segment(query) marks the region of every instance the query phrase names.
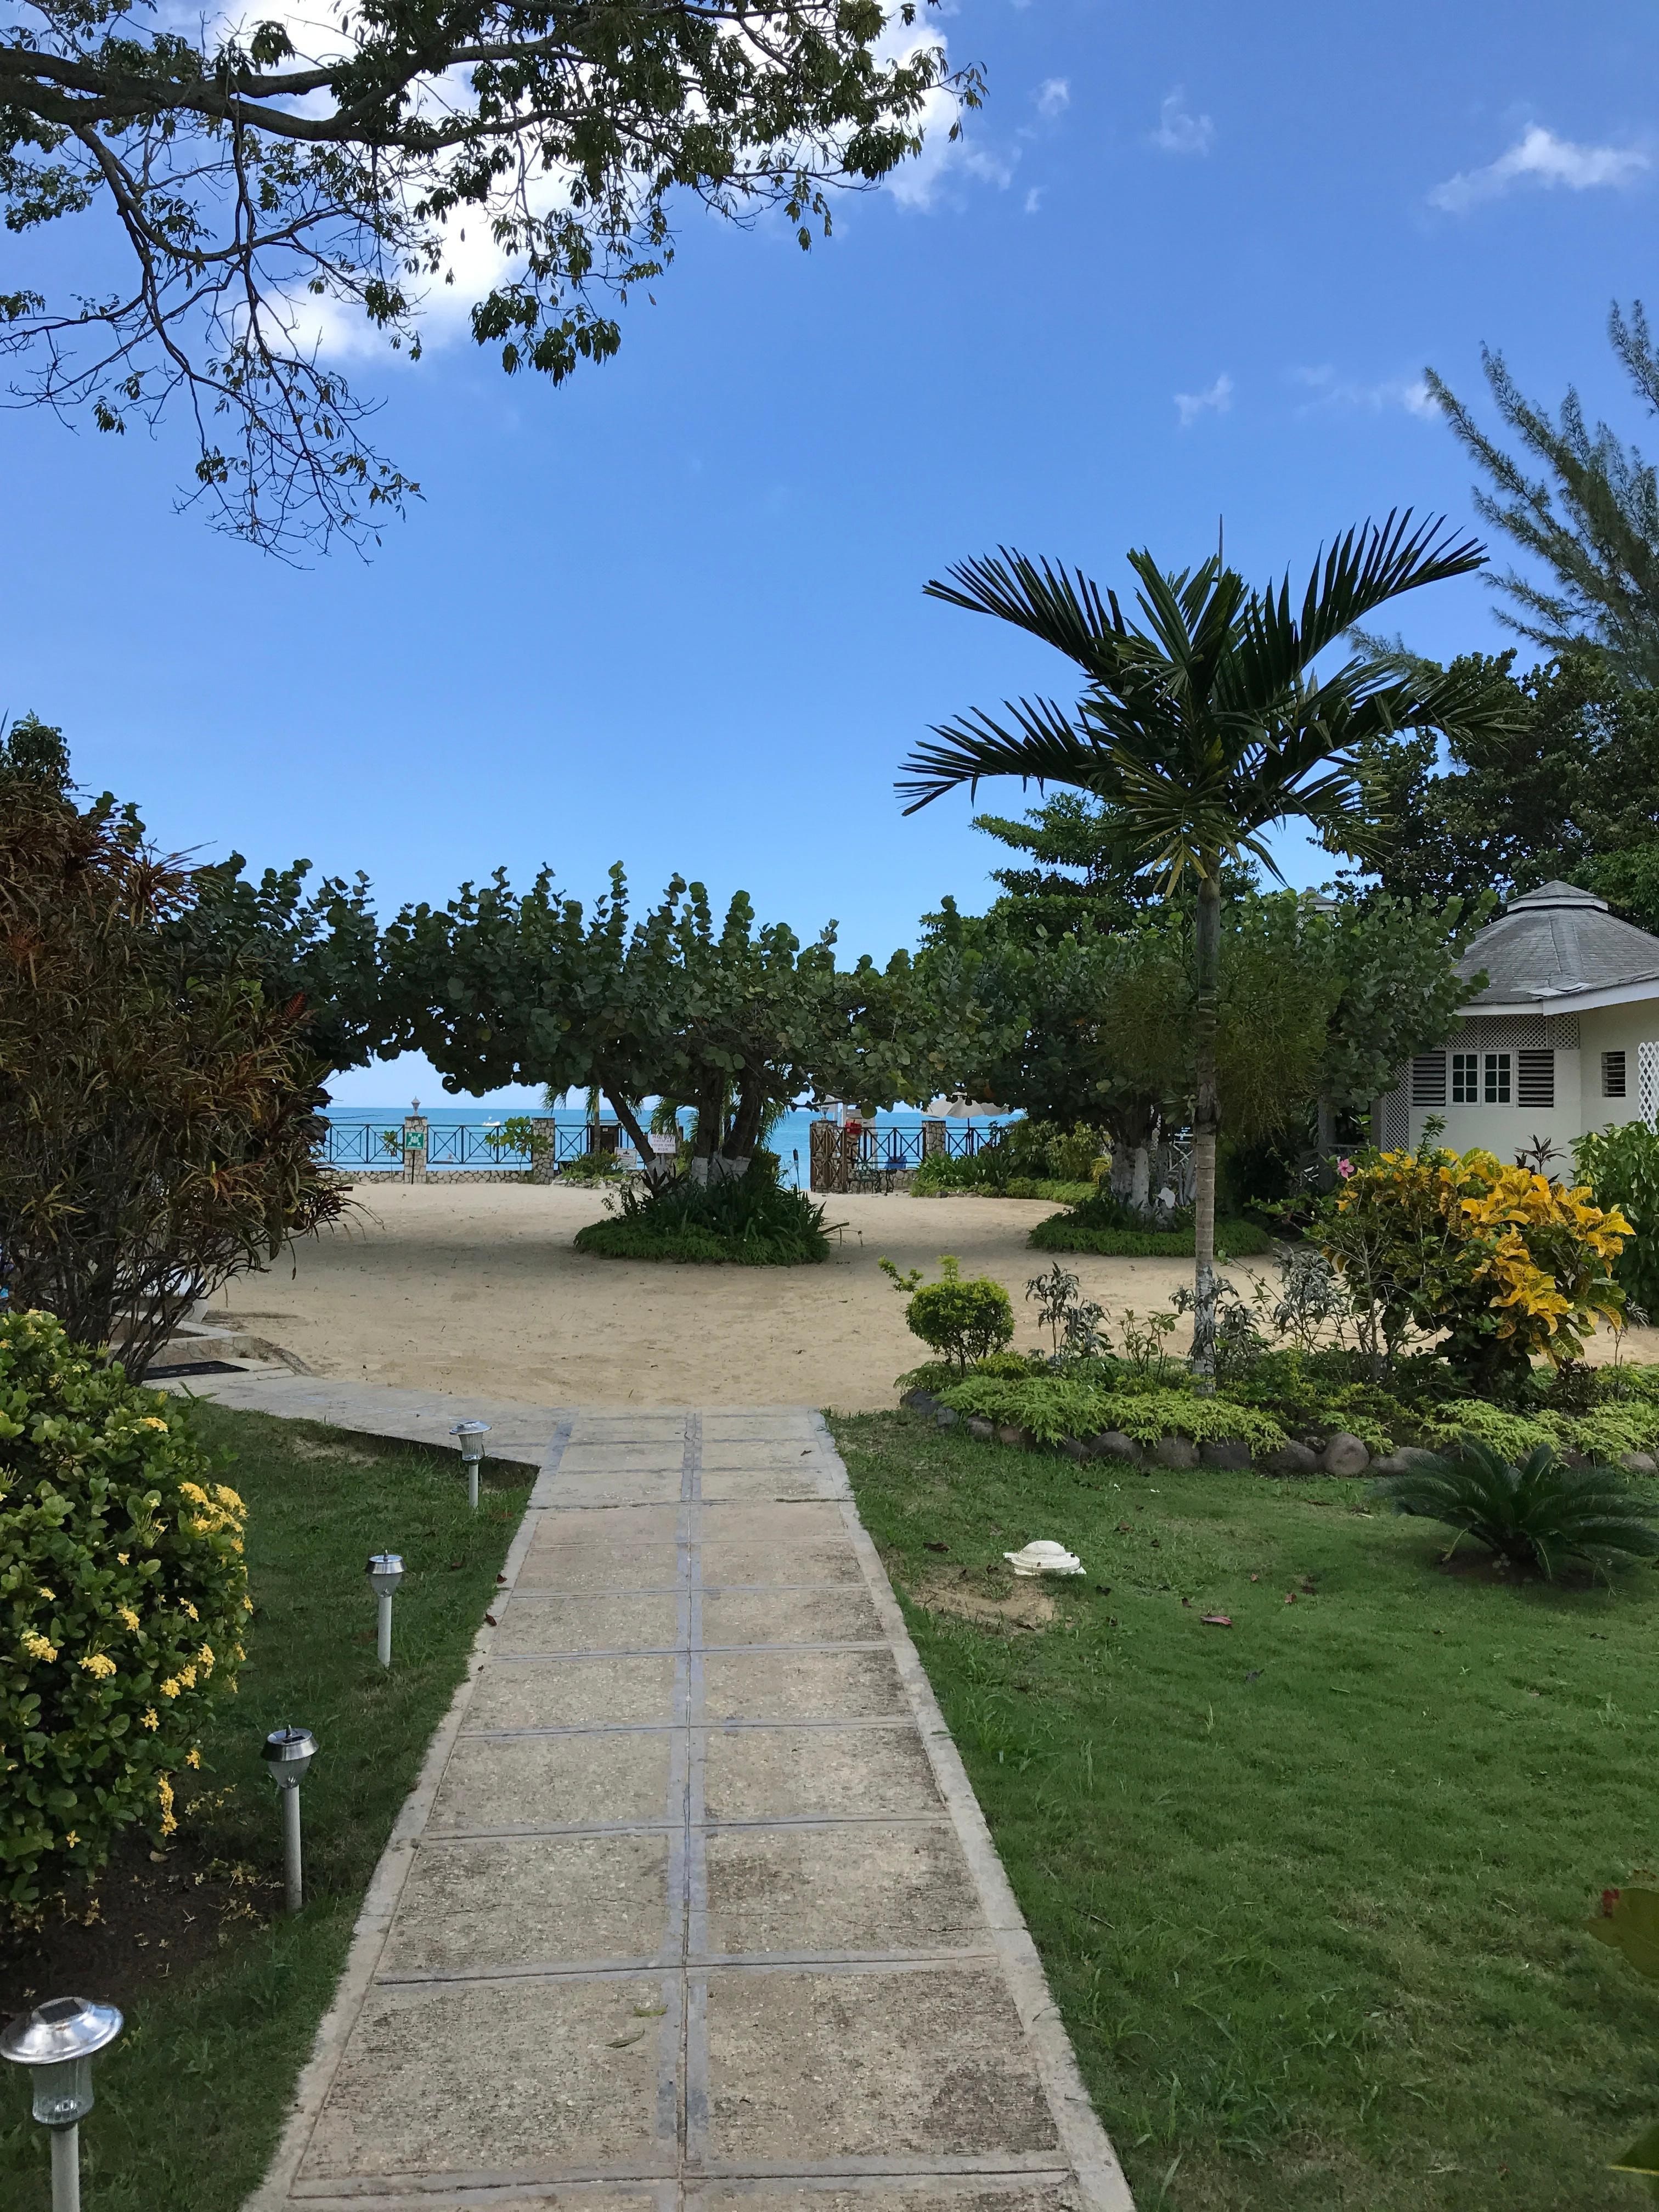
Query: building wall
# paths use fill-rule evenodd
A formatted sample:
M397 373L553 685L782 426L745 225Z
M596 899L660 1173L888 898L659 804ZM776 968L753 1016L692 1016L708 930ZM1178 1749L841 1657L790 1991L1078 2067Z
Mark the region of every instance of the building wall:
M1638 1004L1572 1015L1466 1018L1441 1054L1424 1055L1406 1070L1395 1091L1379 1102L1373 1120L1373 1140L1389 1146L1417 1146L1431 1115L1443 1122L1441 1142L1459 1152L1482 1146L1506 1162L1539 1141L1553 1146L1564 1160L1574 1139L1588 1131L1643 1116L1641 1045L1652 1042L1650 1084L1659 1084L1659 995ZM1456 1098L1455 1054L1474 1054L1479 1096L1473 1104ZM1507 1054L1508 1101L1503 1103L1486 1097L1486 1055ZM1625 1054L1625 1096L1604 1096L1604 1054L1616 1050ZM1539 1103L1537 1088L1547 1070L1553 1079L1553 1104ZM1647 1103L1650 1116L1659 1103L1657 1097Z

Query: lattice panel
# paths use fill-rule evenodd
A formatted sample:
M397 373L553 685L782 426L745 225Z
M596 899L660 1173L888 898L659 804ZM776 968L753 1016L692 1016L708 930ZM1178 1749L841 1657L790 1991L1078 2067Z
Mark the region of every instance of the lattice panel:
M1579 1021L1575 1015L1539 1015L1511 1017L1468 1016L1461 1019L1454 1042L1468 1048L1522 1050L1545 1049L1577 1051L1580 1048Z
M1638 1043L1637 1049L1637 1097L1638 1115L1650 1127L1659 1124L1659 1041L1645 1041Z

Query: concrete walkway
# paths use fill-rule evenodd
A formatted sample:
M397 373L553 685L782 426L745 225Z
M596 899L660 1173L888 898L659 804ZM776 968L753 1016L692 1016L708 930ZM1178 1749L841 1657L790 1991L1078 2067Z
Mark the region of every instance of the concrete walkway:
M507 1589L372 1884L345 1974L272 2169L250 2212L576 2206L617 2212L1132 2212L1129 2191L1083 2088L1036 1956L820 1416L798 1409L574 1414L560 1417L506 1570Z

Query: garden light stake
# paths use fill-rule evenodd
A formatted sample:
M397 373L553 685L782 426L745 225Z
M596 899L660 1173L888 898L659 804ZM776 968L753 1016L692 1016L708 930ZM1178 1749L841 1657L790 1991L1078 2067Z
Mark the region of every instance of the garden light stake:
M270 1733L262 1747L262 1756L270 1764L272 1778L278 1789L282 1805L287 1911L293 1915L302 1910L303 1896L300 1805L300 1785L319 1747L310 1730L289 1726Z
M94 2106L90 2059L119 2036L124 2024L121 2012L112 2006L73 1996L48 2000L31 2012L14 2019L0 2034L0 2056L31 2069L33 2117L52 2132L52 2212L80 2212L78 2125Z

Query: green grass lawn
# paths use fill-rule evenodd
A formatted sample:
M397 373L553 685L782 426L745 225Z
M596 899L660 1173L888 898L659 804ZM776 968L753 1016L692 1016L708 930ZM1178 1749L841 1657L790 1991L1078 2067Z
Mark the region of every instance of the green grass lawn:
M368 1880L459 1680L529 1492L531 1470L489 1464L477 1518L469 1512L458 1459L204 1405L197 1415L205 1439L233 1455L224 1474L247 1501L250 1591L255 1601L239 1695L220 1700L204 1741L204 1767L195 1806L166 1856L153 1863L147 1844L122 1851L103 1887L101 1922L89 1929L52 1925L34 1945L0 1951L0 1989L7 2011L65 1990L118 2002L128 2015L125 2038L96 2067L97 2107L82 2133L88 2212L234 2212L262 2175L342 1966ZM258 1753L265 1731L292 1720L313 1728L321 1750L302 1790L308 1904L296 1921L283 1917L277 1796ZM12 2212L43 2212L50 2201L46 2137L29 2118L24 2083L0 2083L0 2201ZM395 1605L392 1673L378 1668L367 1553L401 1549L408 1571Z
M1144 2212L1449 2212L1637 2207L1644 2185L1606 2168L1659 2112L1659 1992L1580 1930L1600 1889L1659 1866L1659 1787L1652 1750L1659 1704L1659 1578L1640 1569L1608 1589L1516 1583L1441 1554L1450 1533L1370 1510L1364 1484L1223 1474L1121 1473L977 1443L902 1413L832 1419L856 1492L1028 1919L1091 2091ZM1046 1626L996 1615L1016 1586L1000 1555L1035 1537L1059 1537L1084 1559L1085 1580L1042 1585L1054 1609Z

